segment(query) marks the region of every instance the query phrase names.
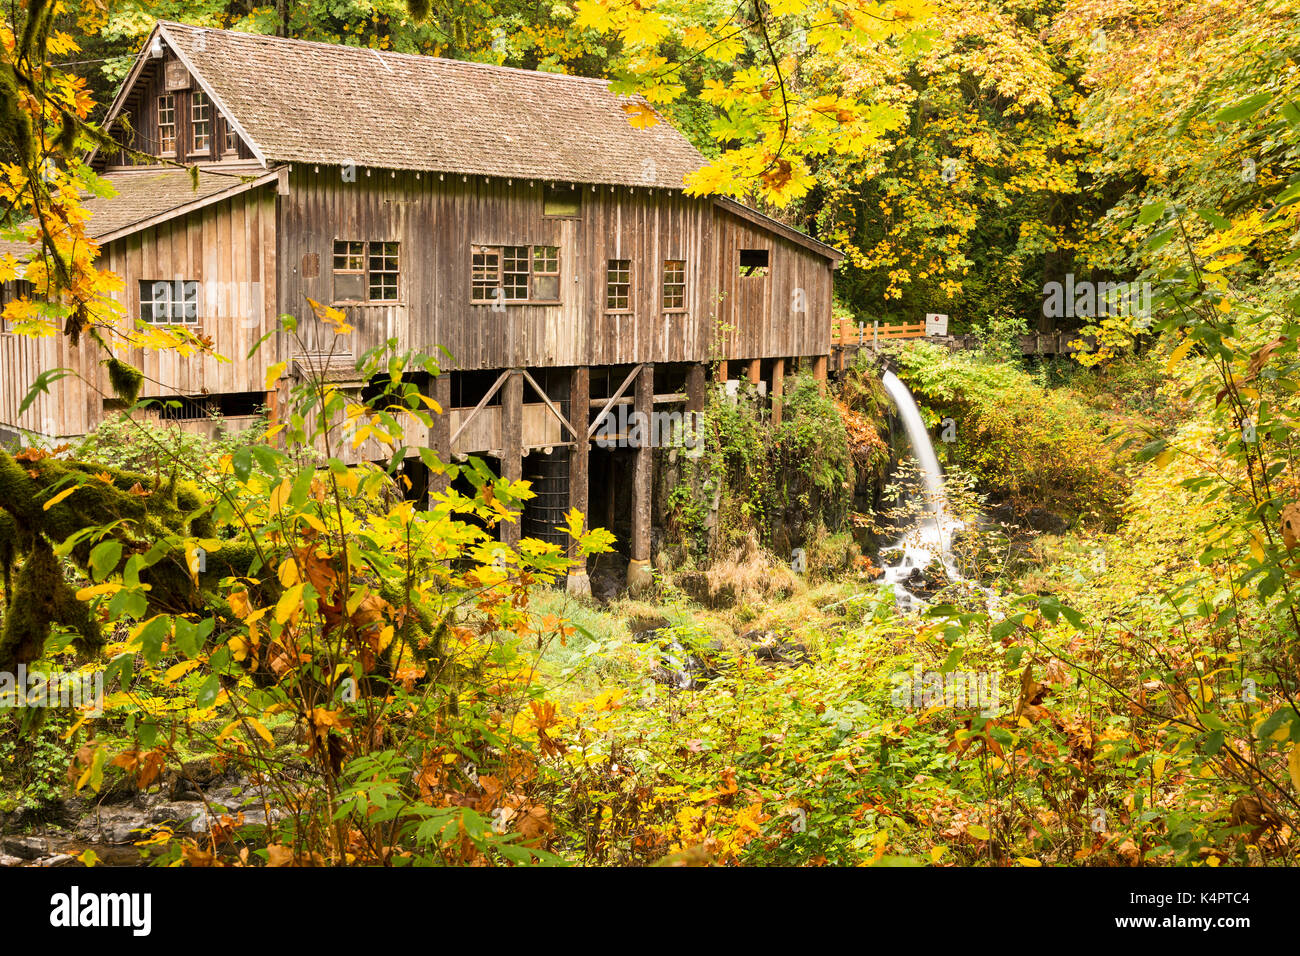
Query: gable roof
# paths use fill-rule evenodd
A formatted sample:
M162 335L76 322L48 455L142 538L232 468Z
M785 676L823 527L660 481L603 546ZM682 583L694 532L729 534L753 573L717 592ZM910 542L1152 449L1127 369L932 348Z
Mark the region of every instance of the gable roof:
M197 185L190 168L165 167L143 167L137 170L118 171L102 176L113 186L114 194L111 198L83 197L83 207L88 214L86 233L101 246L116 239L276 180L278 172L259 169L252 175L203 169L198 172ZM26 243L0 242L0 255L10 254L25 260L36 248Z
M538 179L581 183L682 189L684 176L706 164L699 152L665 119L646 129L633 128L623 107L645 101L611 93L608 81L461 61L162 22L155 29L264 162L316 163Z
M624 106L645 101L611 93L608 81L335 44L321 43L158 21L108 111L105 126L119 114L147 62L155 37L169 46L264 167L293 162L426 171L604 185L640 186L681 190L684 176L706 164L704 157L665 118L645 130L631 126ZM733 200L718 197L714 204L771 230L837 263L845 257L839 250Z

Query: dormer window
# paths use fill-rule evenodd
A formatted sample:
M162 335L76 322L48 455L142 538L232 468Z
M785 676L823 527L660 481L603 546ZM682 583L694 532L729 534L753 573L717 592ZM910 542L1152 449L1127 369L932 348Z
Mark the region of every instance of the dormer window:
M191 112L192 152L205 152L209 150L211 138L211 105L205 93L201 91L195 91L191 97Z
M239 136L227 118L224 127L224 151L227 153L234 153L238 151Z
M175 152L176 146L175 94L164 94L157 97L158 145L160 154L171 154Z

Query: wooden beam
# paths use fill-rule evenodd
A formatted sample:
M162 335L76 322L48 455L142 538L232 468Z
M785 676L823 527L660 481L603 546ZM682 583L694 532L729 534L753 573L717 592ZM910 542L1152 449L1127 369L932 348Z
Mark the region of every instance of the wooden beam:
M523 429L523 377L518 370L507 370L502 403L502 442L501 463L502 477L512 482L522 479ZM517 545L521 537L522 514L518 514L513 522L502 521L499 526L501 540L508 544Z
M429 443L443 464L450 464L452 444L451 429L451 372L444 371L433 380L433 399L441 409L441 413L434 416L430 430ZM430 494L446 492L450 482L446 474L430 476Z
M505 370L498 378L493 385L473 409L470 414L461 422L459 427L451 437L451 446L454 447L456 441L470 423L486 405L512 374L512 370Z
M590 445L584 434L575 433L576 441L569 451L569 508L578 510L583 516L584 528L590 529L591 525L587 516L589 509L589 483L588 474ZM590 384L590 368L583 366L574 369L571 374L569 393L570 410L581 423L585 424L589 406ZM570 549L570 558L578 563L571 567L567 576L566 587L568 593L580 596L589 596L591 592L586 562L578 553L577 545L573 544Z
M786 362L785 358L777 358L774 363L772 374L772 423L774 427L780 425L782 418L782 404L783 386Z
M706 399L705 384L705 367L698 362L690 366L687 375L686 389L687 399L687 410L697 412L703 411Z
M817 381L819 390L824 395L826 391L828 357L823 355L813 357L813 377Z
M645 366L637 365L629 374L612 397L605 404L600 412L587 430L586 436L589 440L595 433L611 409L622 396L629 386Z
M526 369L520 369L522 375L552 413L568 431L575 440L580 437L575 429L550 399Z
M632 527L630 544L631 558L628 569L627 583L630 591L638 592L654 582L650 567L650 545L652 500L653 432L651 425L653 410L653 364L644 364L637 379L635 408L639 419L644 427L640 442L635 451L632 496Z
M761 359L753 359L747 365L747 379L751 385L757 386L761 380Z

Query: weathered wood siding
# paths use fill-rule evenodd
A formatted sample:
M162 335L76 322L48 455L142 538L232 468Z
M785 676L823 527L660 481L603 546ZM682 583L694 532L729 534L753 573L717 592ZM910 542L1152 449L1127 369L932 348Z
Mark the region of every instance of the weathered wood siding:
M174 351L123 350L118 356L141 370L146 377L141 396L222 394L265 391L266 370L275 360L275 336L249 359L249 350L275 324L276 284L275 189L268 185L106 244L97 263L125 279L123 287L111 295L130 319L140 315L139 280L198 280L206 312L192 330L213 340L216 353L230 360L225 362L211 356L183 356ZM94 428L102 417L104 400L113 397L100 348L86 335L76 348L62 334L35 340L12 334L0 335L0 424L36 431L51 436L81 435ZM21 416L16 413L23 396L41 371L66 367L80 374L60 379Z
M283 343L286 357L301 351L348 351L357 356L395 336L404 346L429 351L444 345L460 369L707 361L715 330L729 325L723 357L740 358L825 354L829 347L831 269L827 259L719 209L710 201L658 190L581 186L581 216L571 219L543 215L543 182L358 170L354 181L345 181L338 167L295 166L289 178L289 195L280 198L280 310L299 316L299 339ZM342 306L356 331L338 341L332 329L313 320L306 298L332 303L332 248L334 239L401 242L399 302ZM506 305L503 310L471 302L471 249L476 246L549 245L560 249L560 304ZM605 311L606 266L610 258L632 261L631 309L626 312ZM686 309L670 312L662 307L663 262L671 258L686 261ZM769 277L739 280L737 256L739 248L770 248L772 255ZM804 290L805 312L794 312L795 288ZM319 275L308 279L303 268L318 256Z

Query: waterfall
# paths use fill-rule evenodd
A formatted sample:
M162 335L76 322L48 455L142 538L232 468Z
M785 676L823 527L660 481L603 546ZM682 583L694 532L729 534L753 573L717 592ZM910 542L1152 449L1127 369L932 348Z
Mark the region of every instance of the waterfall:
M920 470L923 510L914 523L892 547L901 551L898 563L884 567L884 580L892 585L900 608L911 608L918 601L903 584L909 577L923 570L936 559L941 563L950 580L960 579L951 551L952 535L963 527L962 522L950 515L945 495L944 478L931 440L912 394L893 372L886 371L882 379L882 384L896 406L909 443Z

